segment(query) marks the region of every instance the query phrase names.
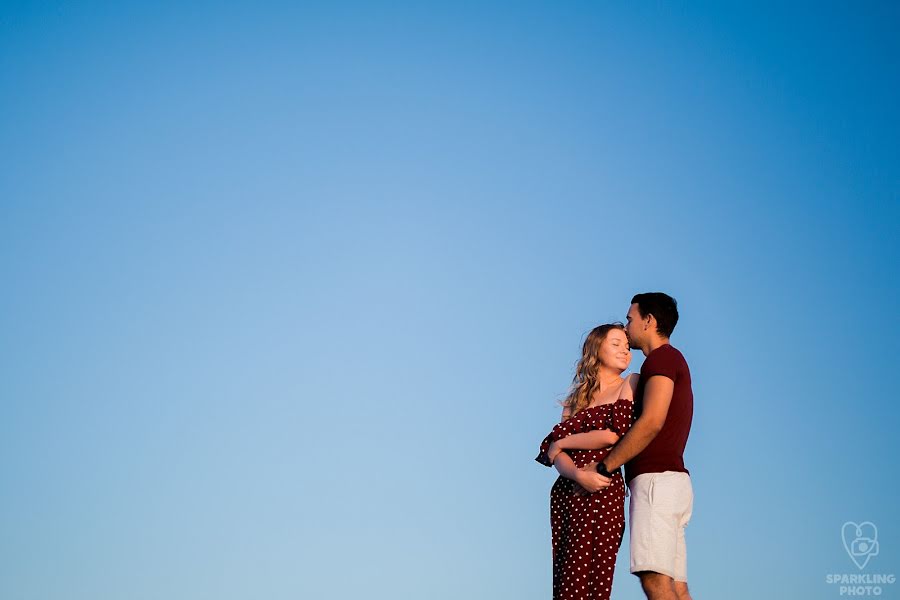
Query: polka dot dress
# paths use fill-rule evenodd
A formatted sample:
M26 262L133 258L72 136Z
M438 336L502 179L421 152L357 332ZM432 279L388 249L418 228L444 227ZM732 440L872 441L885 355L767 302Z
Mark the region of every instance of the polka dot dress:
M619 471L614 477L610 486L598 492L583 496L575 496L575 482L560 476L553 485L550 497L550 512L552 536L553 576L553 600L606 600L610 598L617 553L622 541L625 525L624 509L625 487L622 476ZM552 466L547 455L550 443L573 434L602 429L612 430L622 437L634 421L633 404L628 398L584 409L568 420L557 425L542 442L537 461L547 466ZM609 453L610 447L600 450L565 450L578 467L602 460Z

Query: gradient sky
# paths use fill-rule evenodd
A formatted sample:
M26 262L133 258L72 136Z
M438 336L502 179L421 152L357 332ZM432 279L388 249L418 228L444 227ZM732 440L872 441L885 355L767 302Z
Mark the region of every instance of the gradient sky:
M687 530L690 583L696 598L839 598L826 573L857 573L840 540L843 522L870 520L878 526L880 551L864 572L899 572L897 313L900 10L896 3L603 4L588 2L35 4L19 1L0 8L0 526L0 597L13 600L391 598L545 599L551 595L549 492L555 474L532 460L555 422L586 332L601 322L623 319L634 292L664 290L678 299L682 318L671 341L684 352L694 374L695 420L686 455L695 490L694 516ZM642 598L624 542L613 597ZM900 597L895 583L881 597Z

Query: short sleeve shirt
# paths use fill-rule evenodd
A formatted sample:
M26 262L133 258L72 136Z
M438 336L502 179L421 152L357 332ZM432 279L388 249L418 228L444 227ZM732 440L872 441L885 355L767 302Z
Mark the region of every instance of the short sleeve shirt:
M664 425L657 435L644 450L625 465L625 477L628 482L639 474L672 471L689 473L684 464L683 456L691 426L693 414L693 397L690 372L687 364L680 351L668 344L664 344L650 353L644 361L635 393L635 416L639 419L643 411L643 396L647 381L654 376L662 376L671 379L674 383L673 394Z

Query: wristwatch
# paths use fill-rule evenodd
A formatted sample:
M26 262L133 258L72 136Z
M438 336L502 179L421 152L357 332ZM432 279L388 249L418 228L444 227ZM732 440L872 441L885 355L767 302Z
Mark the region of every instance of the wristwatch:
M612 478L618 471L618 469L614 472L609 472L606 468L605 464L602 461L597 464L596 470L599 474L608 478Z

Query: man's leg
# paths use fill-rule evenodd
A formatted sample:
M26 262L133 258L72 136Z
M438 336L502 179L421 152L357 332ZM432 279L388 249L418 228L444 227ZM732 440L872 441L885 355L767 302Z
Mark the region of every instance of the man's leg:
M639 576L643 590L648 600L679 600L673 578L666 575L650 571L644 571L636 574Z
M693 492L691 483L689 477L683 477L684 490L681 495L690 499L680 521L677 533L677 541L675 557L675 590L679 600L692 600L687 585L687 559L685 533L685 529L692 515L693 499Z
M674 584L676 593L679 600L692 600L691 596L689 592L687 582L675 581Z

